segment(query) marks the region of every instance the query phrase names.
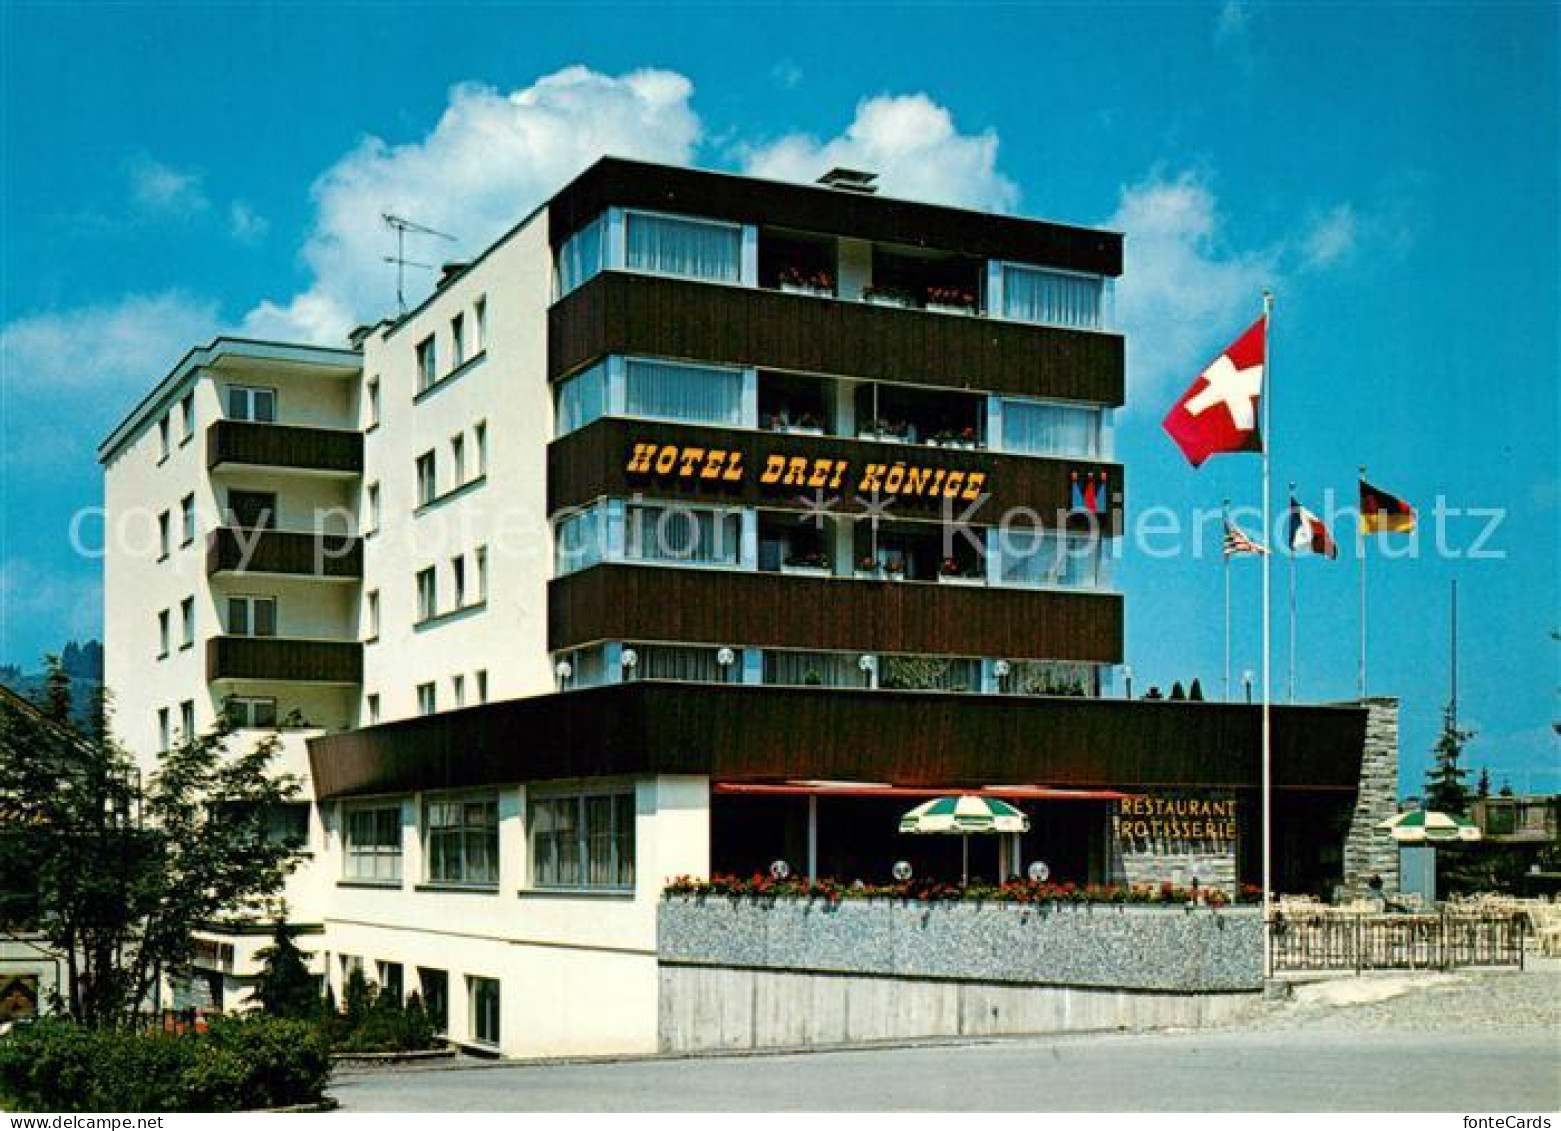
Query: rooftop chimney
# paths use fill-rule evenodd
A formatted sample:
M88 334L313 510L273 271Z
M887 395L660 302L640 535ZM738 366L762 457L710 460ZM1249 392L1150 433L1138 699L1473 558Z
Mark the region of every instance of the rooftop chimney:
M818 179L818 184L839 190L867 195L875 194L877 190L876 182L878 178L877 173L840 167L835 167Z

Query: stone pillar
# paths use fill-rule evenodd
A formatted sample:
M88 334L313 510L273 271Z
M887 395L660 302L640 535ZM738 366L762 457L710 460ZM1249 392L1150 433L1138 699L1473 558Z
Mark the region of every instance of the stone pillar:
M1398 812L1398 738L1399 702L1396 698L1376 697L1361 702L1367 714L1358 793L1343 851L1343 892L1352 896L1365 893L1368 878L1374 874L1382 877L1385 892L1396 895L1400 889L1398 844L1388 834L1375 826Z

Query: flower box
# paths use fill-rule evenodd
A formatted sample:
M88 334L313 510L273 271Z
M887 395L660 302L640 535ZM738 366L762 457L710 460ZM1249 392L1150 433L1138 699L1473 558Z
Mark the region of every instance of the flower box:
M947 314L966 315L972 315L976 313L975 307L962 305L939 303L929 301L924 308L928 311Z
M937 579L939 584L971 586L985 586L985 578L979 575L965 575L940 573Z
M913 300L907 297L883 294L863 294L863 301L869 304L902 308L913 308L915 304Z
M829 566L796 565L783 563L780 568L780 572L785 575L794 576L819 577L832 577L832 570Z
M786 425L776 425L774 431L778 433L809 436L821 436L825 435L823 427L790 424Z
M831 298L835 297L834 291L827 288L804 284L781 282L778 288L783 293L808 295L815 297Z

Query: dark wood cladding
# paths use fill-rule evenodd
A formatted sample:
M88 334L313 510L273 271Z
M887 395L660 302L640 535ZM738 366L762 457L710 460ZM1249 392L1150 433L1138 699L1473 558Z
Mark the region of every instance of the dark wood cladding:
M227 572L289 575L358 581L362 576L362 539L356 536L229 528L214 530L208 537L206 569L208 575Z
M334 641L262 637L218 636L207 641L207 680L249 679L342 684L360 683L362 678L362 645L355 641Z
M1122 659L1122 598L1110 593L1043 591L929 583L825 578L674 567L604 564L553 580L549 585L549 648L554 651L602 640L697 643L798 649L931 654L1116 663Z
M697 774L721 781L854 780L943 789L1003 784L1122 788L1255 788L1260 782L1260 710L1249 705L966 695L644 682L495 703L309 740L312 780L321 798L625 774ZM1351 707L1273 707L1273 769L1276 788L1353 792L1358 785L1365 730L1365 710Z
M230 464L291 468L345 474L361 474L363 467L363 438L361 432L220 419L208 428L208 469Z
M549 231L554 247L609 206L640 208L1008 260L1116 277L1122 273L1122 235L1114 232L830 189L605 157L566 187L549 203Z
M549 311L549 374L553 379L609 354L643 355L1024 396L1056 398L1119 406L1124 402L1124 343L1120 335L1031 325L977 316L953 315L757 289L610 271L601 273L555 304Z
M986 473L985 501L923 499L897 495L884 513L890 517L916 517L985 525L1006 521L1019 526L1081 526L1093 521L1112 533L1120 529L1124 471L1120 464L1081 460L1044 459L967 450L604 418L550 444L548 455L548 505L550 515L606 496L629 497L638 492L651 498L803 510L814 504L815 492L796 487L767 487L758 482L767 457L777 455L846 461L852 469L845 482L854 484L868 464L894 464ZM741 452L746 475L736 484L715 479L629 474L628 458L637 443L669 444ZM1112 490L1112 511L1095 517L1070 513L1072 473L1105 473ZM861 513L870 501L847 489L824 493L839 500L832 509L841 514Z

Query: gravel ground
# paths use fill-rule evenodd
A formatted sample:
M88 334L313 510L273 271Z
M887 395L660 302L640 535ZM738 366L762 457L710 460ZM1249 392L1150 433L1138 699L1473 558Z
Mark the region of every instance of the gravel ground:
M1513 1032L1547 1033L1561 1041L1561 968L1523 971L1467 971L1454 974L1373 974L1343 977L1296 985L1291 1000L1263 1005L1234 1027L1262 1030L1287 1029L1325 1029L1346 1031Z

